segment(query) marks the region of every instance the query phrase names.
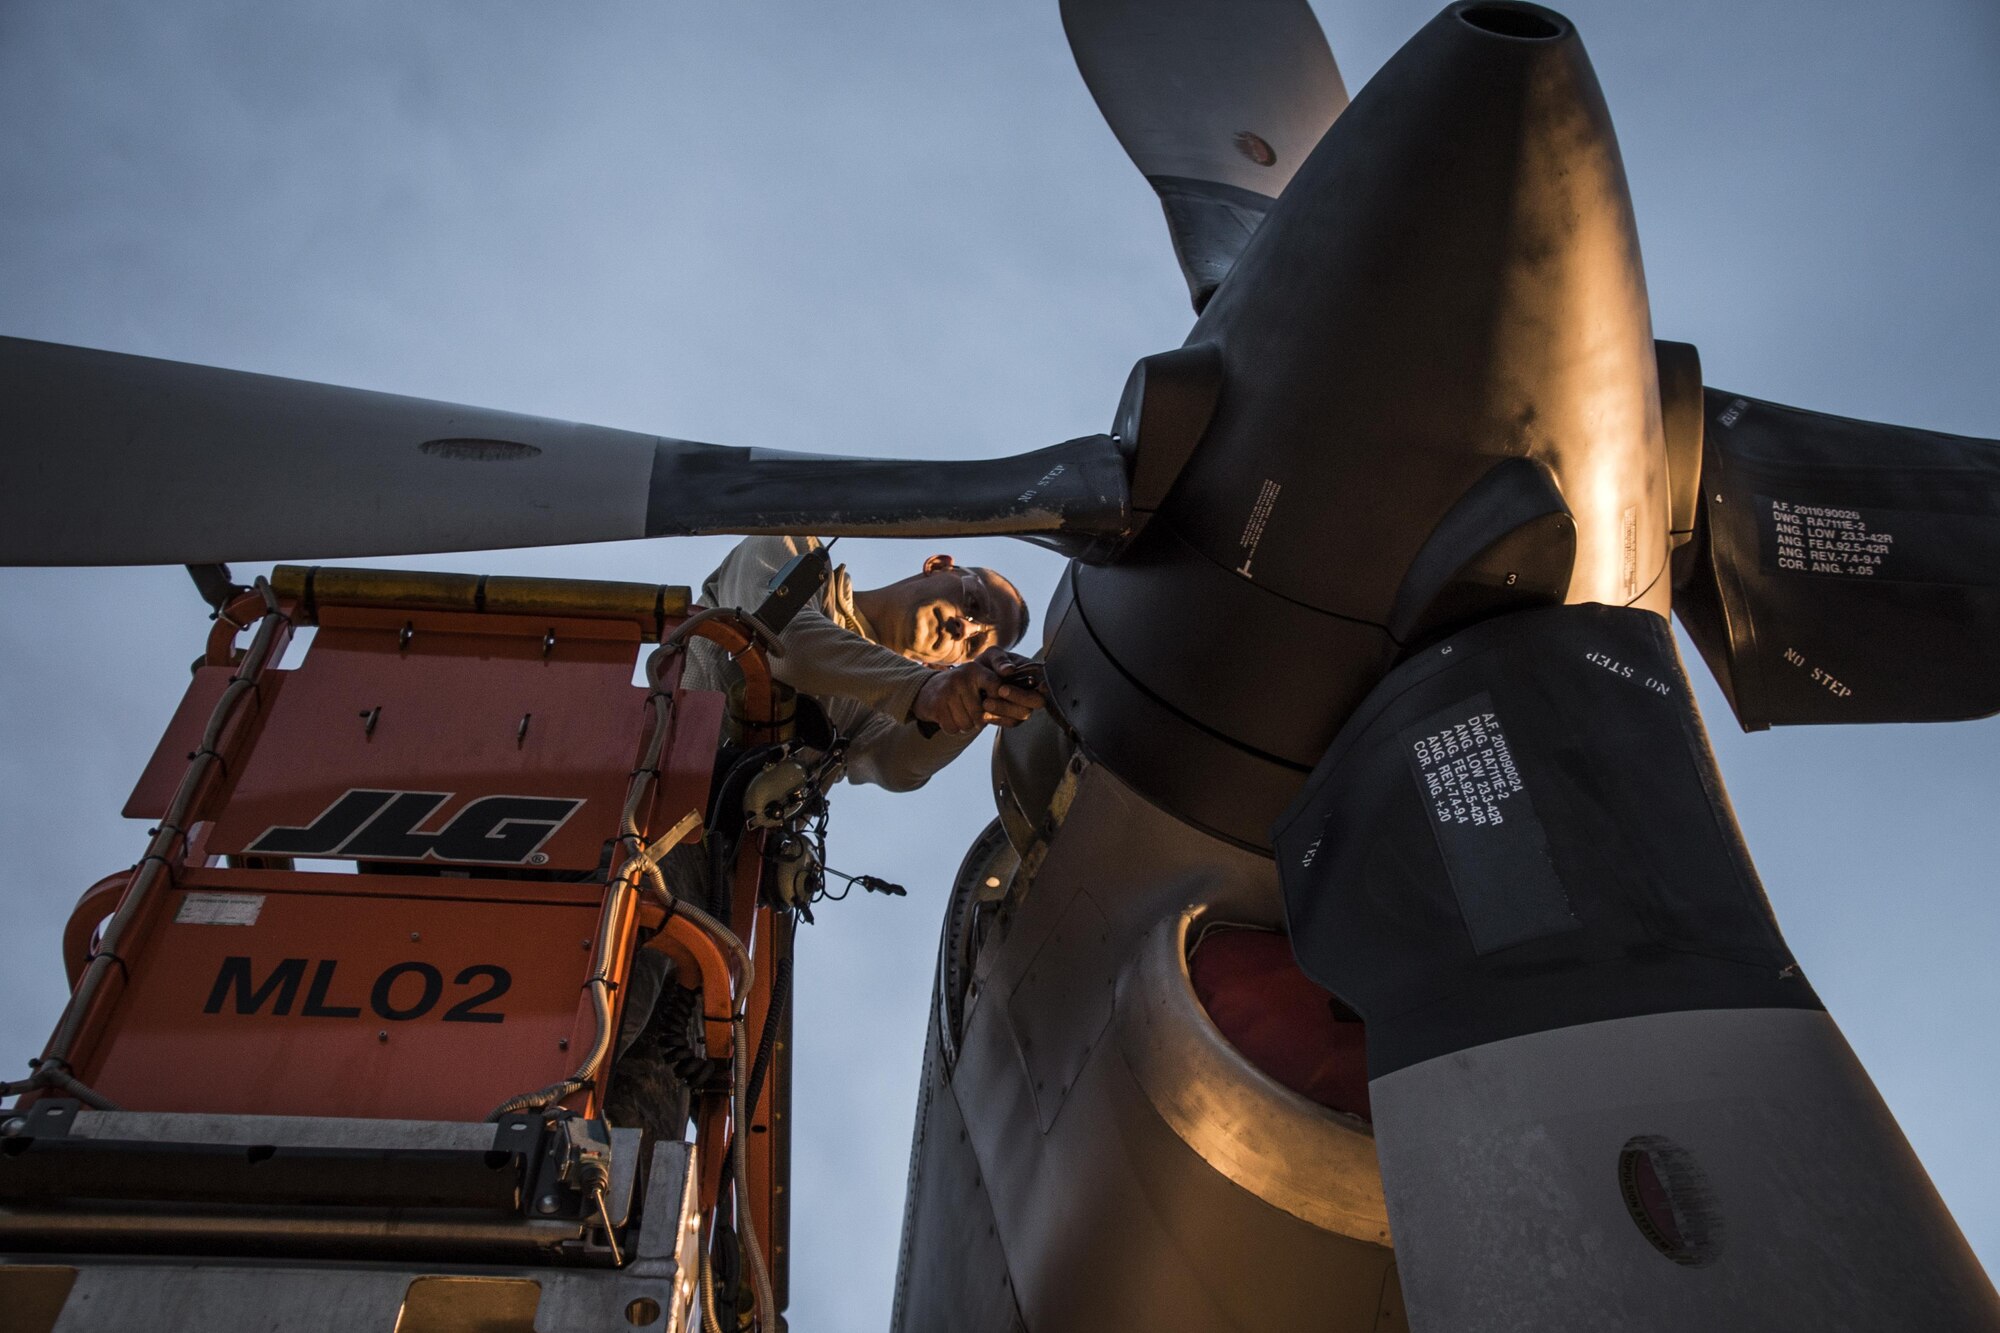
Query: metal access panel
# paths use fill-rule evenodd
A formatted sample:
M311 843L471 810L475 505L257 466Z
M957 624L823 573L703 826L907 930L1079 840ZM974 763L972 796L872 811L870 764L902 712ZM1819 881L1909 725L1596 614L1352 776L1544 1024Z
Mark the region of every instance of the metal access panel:
M377 875L319 875L231 870L187 873L167 898L96 1040L79 1053L82 1079L128 1110L478 1121L511 1096L552 1084L571 1072L595 1029L582 989L590 966L602 886Z
M631 684L641 631L630 622L323 607L311 650L262 709L259 727L205 846L214 853L590 871L599 867L616 830L628 783L649 720L644 689ZM168 754L166 760L184 766L185 754Z

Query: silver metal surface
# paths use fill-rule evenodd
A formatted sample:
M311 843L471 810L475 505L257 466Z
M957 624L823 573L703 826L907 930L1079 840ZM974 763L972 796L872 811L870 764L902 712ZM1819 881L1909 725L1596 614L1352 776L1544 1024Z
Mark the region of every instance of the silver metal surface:
M1392 1333L1403 1328L1392 1254L1384 1243L1366 1138L1343 1126L1350 1150L1309 1141L1286 1172L1278 1134L1304 1124L1324 1141L1331 1126L1314 1111L1257 1128L1250 1152L1233 1158L1221 1145L1185 1131L1191 1084L1245 1073L1235 1052L1181 1049L1125 1030L1149 1017L1135 959L1176 930L1189 903L1204 904L1222 920L1270 927L1281 920L1273 862L1205 835L1148 804L1106 769L1084 766L1047 854L1025 857L1014 895L976 964L979 987L992 1001L968 1004L956 1067L946 1074L933 1035L915 1149L894 1328L906 1333L964 1329L990 1333L1099 1333L1118 1328L1170 1333L1311 1329L1316 1333ZM1229 1116L1253 1116L1271 1090L1245 1080L1246 1098L1221 1097ZM1305 1217L1311 1196L1324 1196L1323 1226Z
M698 1265L700 1230L697 1187L699 1179L697 1150L690 1144L676 1142L656 1144L646 1193L644 1217L638 1237L631 1247L632 1258L628 1271L637 1276L675 1279L678 1292L683 1292L691 1316Z
M1314 1103L1269 1077L1229 1043L1202 1007L1188 972L1189 942L1210 912L1196 905L1160 922L1139 944L1119 980L1114 1028L1118 1048L1159 1116L1211 1167L1269 1204L1321 1229L1383 1246L1391 1241L1372 1134L1365 1122Z
M78 1113L69 1134L75 1138L309 1148L387 1148L485 1150L494 1146L497 1126L491 1123L317 1117L148 1112L108 1112L85 1109Z
M543 1253L582 1241L597 1218L497 1218L487 1214L403 1209L375 1211L167 1204L146 1206L81 1202L57 1210L0 1206L0 1247L38 1252L66 1249L89 1251L197 1250L217 1254L424 1254L470 1257L489 1252L496 1257ZM91 1111L78 1113L70 1135L85 1139L288 1147L489 1150L502 1130L492 1123ZM642 1149L641 1130L613 1127L607 1210L613 1226L623 1226L630 1216ZM592 1246L593 1260L610 1263L609 1251Z
M1027 1074L1039 1124L1045 1134L1057 1120L1068 1093L1081 1074L1110 1021L1119 953L1110 948L1111 929L1104 913L1086 889L1078 889L1016 983L1007 1005L1018 1053Z
M41 1278L52 1267L74 1269L75 1278L52 1333L600 1333L614 1330L684 1333L695 1323L695 1261L699 1244L694 1150L685 1143L661 1143L653 1151L643 1222L630 1246L635 1259L627 1269L447 1265L440 1267L266 1263L234 1257L223 1261L87 1258L68 1253L31 1261L0 1259L0 1297L8 1294L10 1270ZM650 1323L631 1316L646 1312L648 1300L659 1310ZM15 1333L7 1308L0 1308L0 1328ZM631 1156L638 1145L619 1143L616 1150ZM336 1133L329 1121L320 1132Z
M298 1208L218 1211L143 1209L134 1206L53 1210L0 1206L0 1251L37 1253L100 1250L185 1252L190 1249L221 1256L243 1253L468 1255L490 1253L497 1257L545 1252L583 1237L587 1223L574 1219L510 1219L481 1214L398 1215L391 1210L361 1216Z
M1065 0L1061 13L1077 64L1114 134L1143 174L1211 181L1272 198L1278 196L1349 99L1323 31L1304 0L1237 0L1227 5L1131 0ZM1269 161L1245 138L1254 134L1269 151Z
M78 1277L52 1333L172 1333L198 1329L205 1333L369 1333L394 1331L412 1275L404 1272L309 1271L177 1265L79 1266Z
M542 1301L534 1323L535 1333L630 1333L635 1329L665 1330L676 1333L693 1327L693 1282L614 1274L592 1275L574 1271L542 1274ZM662 1313L662 1319L649 1324L635 1324L626 1313L634 1301L643 1299L654 1302Z
M380 393L9 338L0 344L0 382L9 385L6 432L23 472L0 500L9 560L55 564L277 558L490 548L644 536L657 437ZM96 521L79 525L51 522L41 505L61 494L91 497Z
M668 1278L590 1272L519 1269L438 1270L222 1266L152 1263L79 1265L76 1280L50 1333L618 1333L686 1333L692 1326L692 1285ZM463 1283L469 1289L515 1288L507 1305L528 1315L526 1320L483 1318L473 1308L451 1313L451 1299L430 1302L431 1318L405 1319L405 1302L416 1283ZM638 1301L653 1301L660 1315L650 1323L634 1323L627 1312ZM522 1300L521 1284L540 1290L538 1302Z
M1989 1333L2000 1326L2000 1302L1864 1071L1826 1014L1801 1008L1693 1011L1594 1023L1492 1043L1399 1070L1371 1084L1382 1164L1413 1327L1455 1333L1682 1332L1699 1329L1815 1333L1831 1330ZM1680 1181L1661 1171L1666 1203L1690 1251L1679 1262L1651 1241L1627 1200L1620 1159L1636 1142L1682 1164Z
M638 1167L642 1149L643 1131L636 1128L614 1128L610 1130L612 1149L611 1177L607 1210L613 1226L623 1226L628 1220L638 1176Z

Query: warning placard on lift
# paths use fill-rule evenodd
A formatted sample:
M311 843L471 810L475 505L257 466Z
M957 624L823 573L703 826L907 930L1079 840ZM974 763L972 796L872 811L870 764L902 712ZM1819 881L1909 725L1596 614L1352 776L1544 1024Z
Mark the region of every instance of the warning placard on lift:
M266 899L260 894L240 894L193 891L184 896L173 919L179 924L241 926L255 925Z

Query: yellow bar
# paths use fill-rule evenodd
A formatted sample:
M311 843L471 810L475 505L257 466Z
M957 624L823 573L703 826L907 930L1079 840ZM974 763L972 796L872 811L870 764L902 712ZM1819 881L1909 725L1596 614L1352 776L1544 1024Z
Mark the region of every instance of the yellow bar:
M281 565L275 568L271 577L272 587L280 599L300 602L310 614L318 604L391 607L407 609L478 611L480 575L342 567L308 567Z
M685 615L690 599L690 590L683 586L546 578L495 576L486 579L484 609L497 614L566 614L592 618L649 619L658 614L674 617Z
M639 623L649 641L656 638L660 619L686 616L692 595L687 586L569 579L497 576L361 568L279 565L270 576L275 595L298 606L302 623L315 623L320 605L332 605L627 620Z

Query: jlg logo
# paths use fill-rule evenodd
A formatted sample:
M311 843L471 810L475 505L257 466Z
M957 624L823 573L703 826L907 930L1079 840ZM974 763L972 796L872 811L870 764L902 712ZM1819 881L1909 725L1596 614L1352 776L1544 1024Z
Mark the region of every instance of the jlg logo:
M273 826L248 845L248 852L314 858L475 863L545 864L547 857L539 850L585 802L581 799L496 795L474 800L434 834L414 831L452 798L452 793L355 789L347 791L307 826Z
M233 1013L252 1016L263 1012L268 1002L272 1016L291 1015L311 959L283 958L261 982L255 980L252 961L247 955L225 957L202 1012L219 1015L233 998ZM369 996L369 1008L380 1018L393 1021L411 1021L432 1012L444 994L445 984L442 972L430 963L411 961L391 965L376 978ZM457 973L452 984L467 988L484 981L484 988L464 998L441 1016L445 1022L501 1023L505 1014L484 1008L511 989L511 973L496 965L472 965ZM336 1004L332 999L338 960L317 960L299 1015L304 1017L355 1018L362 1012L358 1004Z

